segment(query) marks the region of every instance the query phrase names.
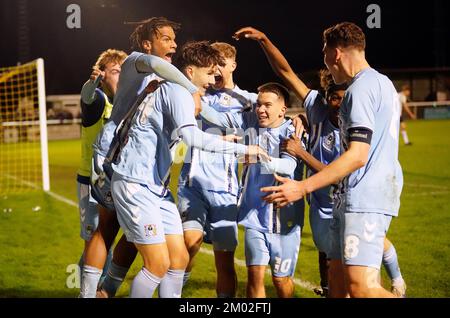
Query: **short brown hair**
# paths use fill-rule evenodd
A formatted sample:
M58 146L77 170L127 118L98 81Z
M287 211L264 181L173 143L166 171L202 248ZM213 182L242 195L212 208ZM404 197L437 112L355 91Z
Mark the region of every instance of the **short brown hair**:
M214 65L223 65L224 63L223 59L219 51L213 48L208 41L194 41L184 44L179 54L176 59L175 64L181 71L188 66L204 67L208 67Z
M104 71L107 64L110 63L115 63L120 64L124 61L127 56L127 55L124 51L113 49L108 49L100 54L93 68L97 68L101 70L102 71Z
M164 17L153 17L139 22L138 21L138 25L130 36L131 45L133 50L143 52L144 50L142 46L143 41L151 39L152 36L156 36L159 28L166 27L170 27L176 32L181 28L181 24L171 21Z
M258 93L262 93L269 92L276 94L276 95L284 100L286 106L290 105L289 104L290 99L290 95L289 91L286 87L281 84L274 82L270 82L262 85L258 87Z
M353 47L360 50L364 50L366 45L365 40L365 36L361 28L355 24L350 22L342 22L325 30L323 33L323 40L325 44L329 47L334 48L338 47L347 48Z
M229 58L235 60L236 58L237 52L236 48L232 45L224 42L215 42L211 44L212 47L220 52L225 58Z

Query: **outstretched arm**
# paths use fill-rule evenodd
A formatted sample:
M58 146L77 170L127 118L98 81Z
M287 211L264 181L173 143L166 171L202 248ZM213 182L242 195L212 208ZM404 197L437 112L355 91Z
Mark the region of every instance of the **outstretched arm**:
M98 86L104 75L104 72L103 72L97 68L94 68L91 74L90 78L83 86L81 92L81 98L83 102L87 105L91 105L95 100L96 99L96 95L95 91Z
M264 150L257 145L246 146L242 144L237 144L233 142L228 142L223 140L222 136L213 135L201 131L197 126L194 114L194 104L187 91L179 86L168 84L160 86L165 92L168 97L166 101L168 110L169 110L177 128L176 134L181 137L186 144L191 147L195 147L205 151L236 154L243 156L258 157L269 162L270 158Z
M276 176L277 181L281 182L283 185L262 188L260 191L272 193L267 195L264 200L270 203L277 203L281 207L298 200L305 196L305 195L323 187L336 183L340 180L354 171L362 167L367 163L370 146L368 143L352 141L350 144L349 149L340 157L331 163L318 173L302 181L296 181Z
M168 62L161 58L153 55L143 54L138 57L135 63L136 68L138 72L145 73L154 73L160 77L166 80L171 82L176 83L184 87L192 94L196 93L198 89L189 79L174 66Z
M286 59L276 46L274 45L264 33L251 27L245 27L236 32L233 37L237 40L241 38L247 38L255 40L259 42L273 70L294 92L303 101L310 90L299 78L292 69Z
M202 103L202 110L200 116L208 123L218 127L225 128L242 128L243 124L243 113L221 112L217 111L212 107L207 104L209 103Z
M275 158L271 157L271 161L267 162L261 162L261 164L265 169L271 173L276 173L280 175L290 175L295 169L297 164L295 159L291 157L287 156L285 156L281 158Z
M197 87L173 65L161 58L153 55L143 54L136 59L135 65L138 72L147 73L154 73L160 77L166 80L171 82L176 83L186 88L193 96L195 104L197 109L201 109L200 94Z
M182 137L184 142L190 147L194 147L206 151L233 154L244 156L257 157L264 161L270 161L271 159L264 150L257 145L252 145L246 146L242 144L238 144L233 142L224 141L221 137L203 132L196 125L190 125L185 127L180 128L179 133Z

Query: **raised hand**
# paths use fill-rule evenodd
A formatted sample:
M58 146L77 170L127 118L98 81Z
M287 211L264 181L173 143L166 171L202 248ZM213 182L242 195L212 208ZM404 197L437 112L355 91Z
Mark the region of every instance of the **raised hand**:
M235 32L233 36L232 36L235 40L239 40L242 38L246 38L255 40L260 41L266 38L266 35L262 32L252 27L244 27Z
M94 67L90 76L90 80L93 82L97 82L97 83L103 79L105 75L105 72L100 70L100 69L95 67L95 69Z

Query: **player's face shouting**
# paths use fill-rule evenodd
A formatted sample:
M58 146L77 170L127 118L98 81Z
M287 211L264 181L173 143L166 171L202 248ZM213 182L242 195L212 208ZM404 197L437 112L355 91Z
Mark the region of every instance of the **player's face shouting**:
M236 68L236 63L233 59L229 58L225 58L224 56L221 57L224 57L225 65L223 66L218 65L218 71L215 76L215 81L214 88L217 89L223 89L227 83L231 82L231 78L232 74Z
M175 33L171 26L166 26L164 27L158 28L156 34L152 36L150 43L149 50L147 53L160 57L164 59L170 63L172 63L172 58L176 51L177 45L175 41Z
M278 127L281 123L284 117L286 107L283 99L276 94L271 92L263 92L258 94L257 104L256 111L258 117L259 125L265 128L267 127L272 128Z

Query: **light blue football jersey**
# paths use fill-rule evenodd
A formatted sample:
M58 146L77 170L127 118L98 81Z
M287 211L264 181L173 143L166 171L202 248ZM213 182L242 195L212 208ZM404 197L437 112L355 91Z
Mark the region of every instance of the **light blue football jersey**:
M121 67L121 73L119 78L118 89L114 99L114 106L110 118L99 133L93 147L95 152L105 157L107 155L117 127L128 111L151 80L159 78L155 74L141 73L137 71L135 63L138 58L143 55L143 53L137 52L133 52L126 58Z
M401 167L398 160L399 128L399 102L397 93L393 84L389 78L369 67L359 72L351 81L344 97L340 110L339 123L341 134L341 153L347 150L349 145L349 136L348 129L359 127L370 129L373 133L367 163L361 168L355 171L341 181L338 188L336 205L345 204L346 212L360 212L379 213L397 216L400 204L400 199L403 183L403 176Z
M235 155L207 152L192 147L188 152L179 179L179 186L192 186L200 189L218 192L222 191L237 195L239 190L238 173L238 165ZM239 112L245 109L250 109L256 104L257 94L240 89L237 85L232 89L227 89L217 90L209 89L204 97L202 97L202 103L208 105L219 112ZM203 121L198 124L202 130L213 134L229 134L236 132L233 130L218 129Z
M272 172L268 170L264 164L257 163L248 165L245 170L243 177L243 189L239 201L239 215L238 220L243 226L267 233L273 233L286 234L294 230L299 226L303 226L304 214L304 200L299 200L280 209L274 209L272 204L269 204L261 198L267 194L260 191L261 187L276 185L276 181ZM293 167L296 167L286 176L292 179L301 180L303 171L303 163L298 163L297 160L288 154L280 152L280 145L283 139L288 138L296 131L290 120L286 120L283 124L276 128L263 128L259 127L258 120L256 113L252 111L233 113L229 112L225 113L221 113L214 110L210 107L205 107L201 114L205 119L216 125L243 129L245 133L244 139L247 144L257 144L265 150L272 158L281 158L291 161Z
M310 128L308 152L315 158L324 164L327 165L339 157L340 153L340 145L339 128L334 126L329 119L329 112L327 102L317 90L311 90L306 97L304 102L304 106ZM310 211L319 213L321 218L332 218L333 198L332 192L334 187L329 186L317 190L311 193L309 197ZM313 169L307 168L307 175L308 177L316 173Z
M165 193L172 161L172 155L170 149L171 142L179 137L177 134L180 128L197 125L194 115L194 102L191 94L185 89L179 85L164 81L156 91L147 95L135 114L128 132L128 139L121 151L116 162L112 166L115 172L121 175L125 180L138 183L145 184L154 192L161 195Z
M303 225L304 215L304 200L302 199L288 205L282 208L277 208L261 199L267 194L260 191L262 187L277 185L274 175L265 169L264 165L259 163L248 165L245 169L243 175L243 190L239 202L239 215L238 220L240 224L247 228L254 229L266 233L271 233L286 234ZM293 126L291 120L287 120L280 126L276 128L261 128L256 125L256 134L248 134L250 144L257 144L265 150L271 157L278 158L285 158L295 162L297 168L289 174L284 176L297 180L301 180L303 171L303 163L298 161L287 153L280 152L280 145L284 139L289 138L295 131Z

